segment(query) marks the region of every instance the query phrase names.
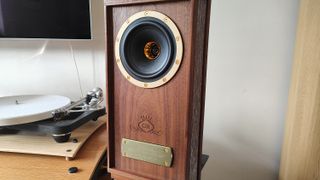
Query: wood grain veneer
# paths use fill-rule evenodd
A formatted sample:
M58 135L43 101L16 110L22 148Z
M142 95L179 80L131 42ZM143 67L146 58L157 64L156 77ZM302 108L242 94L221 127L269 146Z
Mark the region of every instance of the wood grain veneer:
M280 174L280 180L320 180L320 10L320 1L316 0L302 0L300 6L300 11L297 36L295 54L295 59L293 67L291 87L290 91L284 143L282 154Z
M109 6L122 5L136 4L149 3L162 2L166 2L183 1L189 1L187 0L105 0L105 5Z
M107 78L108 100L109 130L109 168L112 176L118 179L154 179L165 180L200 179L200 158L202 143L202 135L205 83L207 52L208 25L210 12L210 0L170 1L165 1L161 2L148 0L141 4L134 4L138 1L123 0L123 4L112 4L116 1L106 1L107 39L106 43L107 51ZM115 38L120 28L127 18L140 11L152 10L161 12L171 18L176 24L179 29L183 39L184 47L183 63L174 78L166 84L160 87L152 89L144 89L133 85L124 78L115 63L114 52L114 48ZM174 159L172 167L168 168L144 162L126 158L121 156L121 138L125 138L172 147L174 154ZM143 120L149 120L154 127L152 131L148 132L144 132L139 129L138 124Z

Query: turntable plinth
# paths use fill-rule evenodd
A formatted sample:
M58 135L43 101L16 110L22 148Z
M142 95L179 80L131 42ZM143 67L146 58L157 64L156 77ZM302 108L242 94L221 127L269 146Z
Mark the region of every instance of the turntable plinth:
M0 172L1 176L0 179L44 179L55 179L59 180L74 179L90 179L94 173L99 163L105 154L107 149L106 145L107 135L106 127L104 126L96 131L86 142L77 154L76 159L71 161L67 161L63 158L50 156L32 155L11 153L0 153L1 164L0 165ZM80 170L77 173L71 174L67 172L70 167L76 167Z

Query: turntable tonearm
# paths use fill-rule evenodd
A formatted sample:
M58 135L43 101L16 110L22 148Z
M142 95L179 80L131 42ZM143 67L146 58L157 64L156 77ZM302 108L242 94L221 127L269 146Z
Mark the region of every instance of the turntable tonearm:
M36 95L14 96L0 98L0 134L5 134L17 131L29 131L40 132L52 135L52 136L56 142L60 143L68 141L73 130L90 121L91 120L96 120L105 114L105 108L100 105L103 100L103 91L98 87L87 93L86 97L83 98L76 102L71 102L69 98L61 96L51 95Z

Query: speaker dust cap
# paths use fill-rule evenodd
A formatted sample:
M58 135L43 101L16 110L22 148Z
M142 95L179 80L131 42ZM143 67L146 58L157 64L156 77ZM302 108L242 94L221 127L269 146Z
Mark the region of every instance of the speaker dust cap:
M117 36L115 44L115 54L116 62L123 76L134 85L144 88L153 88L158 87L168 82L176 73L181 65L183 53L183 44L181 35L177 27L171 19L164 14L154 11L143 11L138 13L137 13L127 19L120 29Z

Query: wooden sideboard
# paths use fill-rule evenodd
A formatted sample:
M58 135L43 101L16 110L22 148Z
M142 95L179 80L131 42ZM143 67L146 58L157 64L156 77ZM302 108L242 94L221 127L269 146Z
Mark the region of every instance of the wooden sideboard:
M102 126L91 136L80 150L74 160L67 161L62 157L43 156L37 155L32 155L12 153L0 153L0 179L12 180L16 179L23 180L41 180L45 179L64 180L72 179L79 180L87 180L92 178L98 168L99 164L103 163L107 148L107 130L106 126ZM71 167L78 167L78 172L72 174L67 171ZM109 177L105 177L102 179L110 179Z

